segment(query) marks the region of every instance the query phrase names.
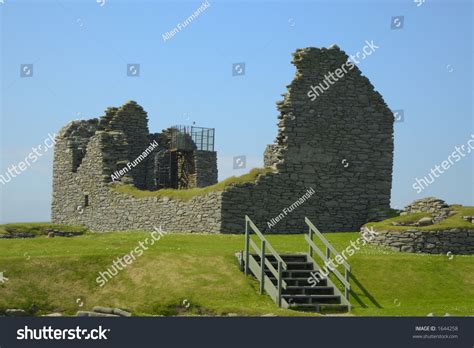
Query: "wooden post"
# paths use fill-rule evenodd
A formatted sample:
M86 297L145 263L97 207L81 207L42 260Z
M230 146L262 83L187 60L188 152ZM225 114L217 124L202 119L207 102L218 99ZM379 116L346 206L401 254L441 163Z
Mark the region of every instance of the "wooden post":
M313 232L310 226L309 229L309 238L312 242L313 238ZM311 244L310 246L309 244L309 252L308 252L310 257L312 257L313 251Z
M349 271L346 267L345 269L345 278L346 280L349 284L350 285L350 269ZM345 287L345 296L347 300L348 301L349 301L350 293L350 286L349 287Z
M244 251L242 250L239 251L240 268L239 268L241 272L244 272Z
M249 233L248 222L246 217L245 230L245 275L248 275L249 271L249 240L250 238Z
M282 284L282 266L281 261L278 261L278 306L281 307L281 302Z
M331 252L329 248L327 246L326 249L326 259L329 260L331 256Z
M265 240L262 240L261 243L261 269L260 288L260 294L263 294L264 292L265 271Z

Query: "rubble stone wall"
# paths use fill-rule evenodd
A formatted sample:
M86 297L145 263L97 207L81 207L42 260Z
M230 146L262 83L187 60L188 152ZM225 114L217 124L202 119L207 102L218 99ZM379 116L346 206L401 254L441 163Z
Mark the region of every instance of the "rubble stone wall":
M430 231L410 230L402 232L390 231L378 231L371 243L378 245L387 246L397 251L438 254L474 254L474 228L472 229L454 229L438 231Z
M293 63L297 70L295 78L290 84L283 100L277 103L279 111L278 134L274 143L267 148L264 156L266 165L273 165L278 173L270 173L261 178L254 184L247 184L231 188L223 194L223 230L237 232L243 229L242 214L247 213L259 227L273 233L298 233L307 232L303 217L308 216L322 231L356 231L377 212L389 209L392 178L393 146L393 115L380 95L366 77L362 76L356 65L336 82L330 85L312 101L309 96L312 87L323 83L328 72L334 72L347 62L349 57L335 45L330 48L309 48L297 50L293 55ZM288 213L288 208L309 189L315 189L315 194L302 205ZM269 222L280 214L284 217L271 227Z
M217 153L213 151L200 151L198 150L194 152L194 160L196 175L196 187L204 187L209 186L217 182L218 178L217 161Z

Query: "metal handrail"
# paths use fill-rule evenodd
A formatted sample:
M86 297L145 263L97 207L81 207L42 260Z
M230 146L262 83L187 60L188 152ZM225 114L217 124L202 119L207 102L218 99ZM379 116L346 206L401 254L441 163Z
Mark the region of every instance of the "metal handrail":
M345 298L350 307L349 299L350 291L351 290L350 281L351 267L337 251L332 245L314 225L306 216L305 221L309 227L309 231L308 235L305 235L305 240L308 242L309 250L308 256L312 259L315 264L317 265L313 258L313 251L325 262L330 261L331 253L335 255L335 257L339 256L343 261L338 263L344 266L344 277L336 268L332 269L328 267L328 270L333 273L344 286ZM313 235L315 235L319 238L326 248L326 253L323 253L313 241Z
M270 252L275 258L278 262L281 262L284 270L287 270L287 266L283 259L280 256L267 240L250 218L246 215L245 217L246 225L246 236L248 231L247 225L248 226L250 226L255 233L259 238L261 241L265 241L266 242L266 246Z
M287 265L281 257L266 239L249 217L246 214L245 219L245 251L244 249L245 267L244 269L246 276L249 272L250 266L250 247L254 250L256 254L260 256L260 266L252 256L252 267L255 267L254 275L259 279L260 287L260 293L266 292L272 295L280 308L282 304L282 289L286 289L287 285L282 276L282 271L287 269ZM265 266L267 266L269 271L274 275L277 280L277 286L276 288L265 273ZM261 248L259 249L257 244L249 237L252 230L259 238L261 242ZM267 257L266 251L267 249L277 262L277 269L275 269Z
M314 243L311 239L309 239L308 235L305 235L305 239L313 250L314 251L325 261L327 261L328 260L324 254ZM332 270L330 270L346 287L350 287L350 284L340 272L336 269ZM313 258L311 254L310 256L312 258Z

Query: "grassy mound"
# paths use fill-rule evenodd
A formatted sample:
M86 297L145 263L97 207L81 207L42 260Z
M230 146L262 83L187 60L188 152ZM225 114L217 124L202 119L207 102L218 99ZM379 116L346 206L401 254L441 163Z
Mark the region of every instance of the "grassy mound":
M256 281L240 272L234 253L244 247L244 235L184 234L166 234L101 288L96 282L99 273L107 270L118 256L123 256L138 246L150 234L145 232L119 232L115 233L87 234L70 239L62 238L0 239L0 270L9 280L0 285L0 313L8 308L21 308L37 315L58 311L71 315L80 310L88 310L97 305L128 309L137 315L222 315L233 313L240 315L275 315L288 316L317 314L279 309L267 295L260 295ZM354 291L351 298L354 308L350 315L377 316L397 315L424 316L430 313L437 315L474 315L474 256L462 256L430 255L393 252L385 248L368 245L360 248L349 260L355 277L351 281ZM306 252L307 246L302 235L269 235L268 239L279 253ZM325 235L340 252L359 237L359 233L332 233Z
M53 224L45 222L41 222L37 223L16 223L0 225L0 235L24 235L35 236L47 235L49 229L56 230L64 232L84 233L88 231L85 227L68 225Z
M112 186L113 190L130 195L136 198L151 197L167 197L178 200L187 201L196 196L199 196L207 194L211 192L222 191L227 187L238 184L251 182L255 182L258 176L275 171L271 168L254 168L248 173L237 177L233 176L228 178L223 181L213 185L201 188L185 189L163 189L155 191L140 190L132 185L123 185L121 184Z
M416 213L399 216L379 222L372 222L364 225L369 228L373 226L374 230L405 231L409 229L416 229L422 231L434 231L454 229L474 229L474 224L467 221L463 220L462 216L474 216L474 207L457 205L453 205L449 207L455 212L455 214L437 223L426 226L396 226L392 225L393 222L404 223L414 223L424 217L429 217L432 215L428 213Z

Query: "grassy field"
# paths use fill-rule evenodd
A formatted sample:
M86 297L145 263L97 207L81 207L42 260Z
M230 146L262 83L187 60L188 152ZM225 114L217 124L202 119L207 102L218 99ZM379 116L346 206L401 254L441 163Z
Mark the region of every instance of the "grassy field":
M0 239L0 270L8 280L0 284L0 312L8 308L23 308L37 315L59 311L72 316L77 310L87 310L96 305L119 307L130 310L136 315L225 315L231 313L242 315L316 315L278 308L267 295L259 295L257 282L239 271L234 252L243 249L243 235L175 234L166 234L125 269L102 287L95 282L99 272L107 270L115 258L130 252L150 234L145 232L118 233L88 234L71 238L62 238ZM353 280L354 295L352 301L354 308L350 315L382 316L433 315L474 315L474 256L425 255L393 252L379 247L365 246L349 259L357 281ZM279 252L305 252L306 246L302 235L272 235L267 238ZM358 233L325 234L337 249L341 250L358 237Z

